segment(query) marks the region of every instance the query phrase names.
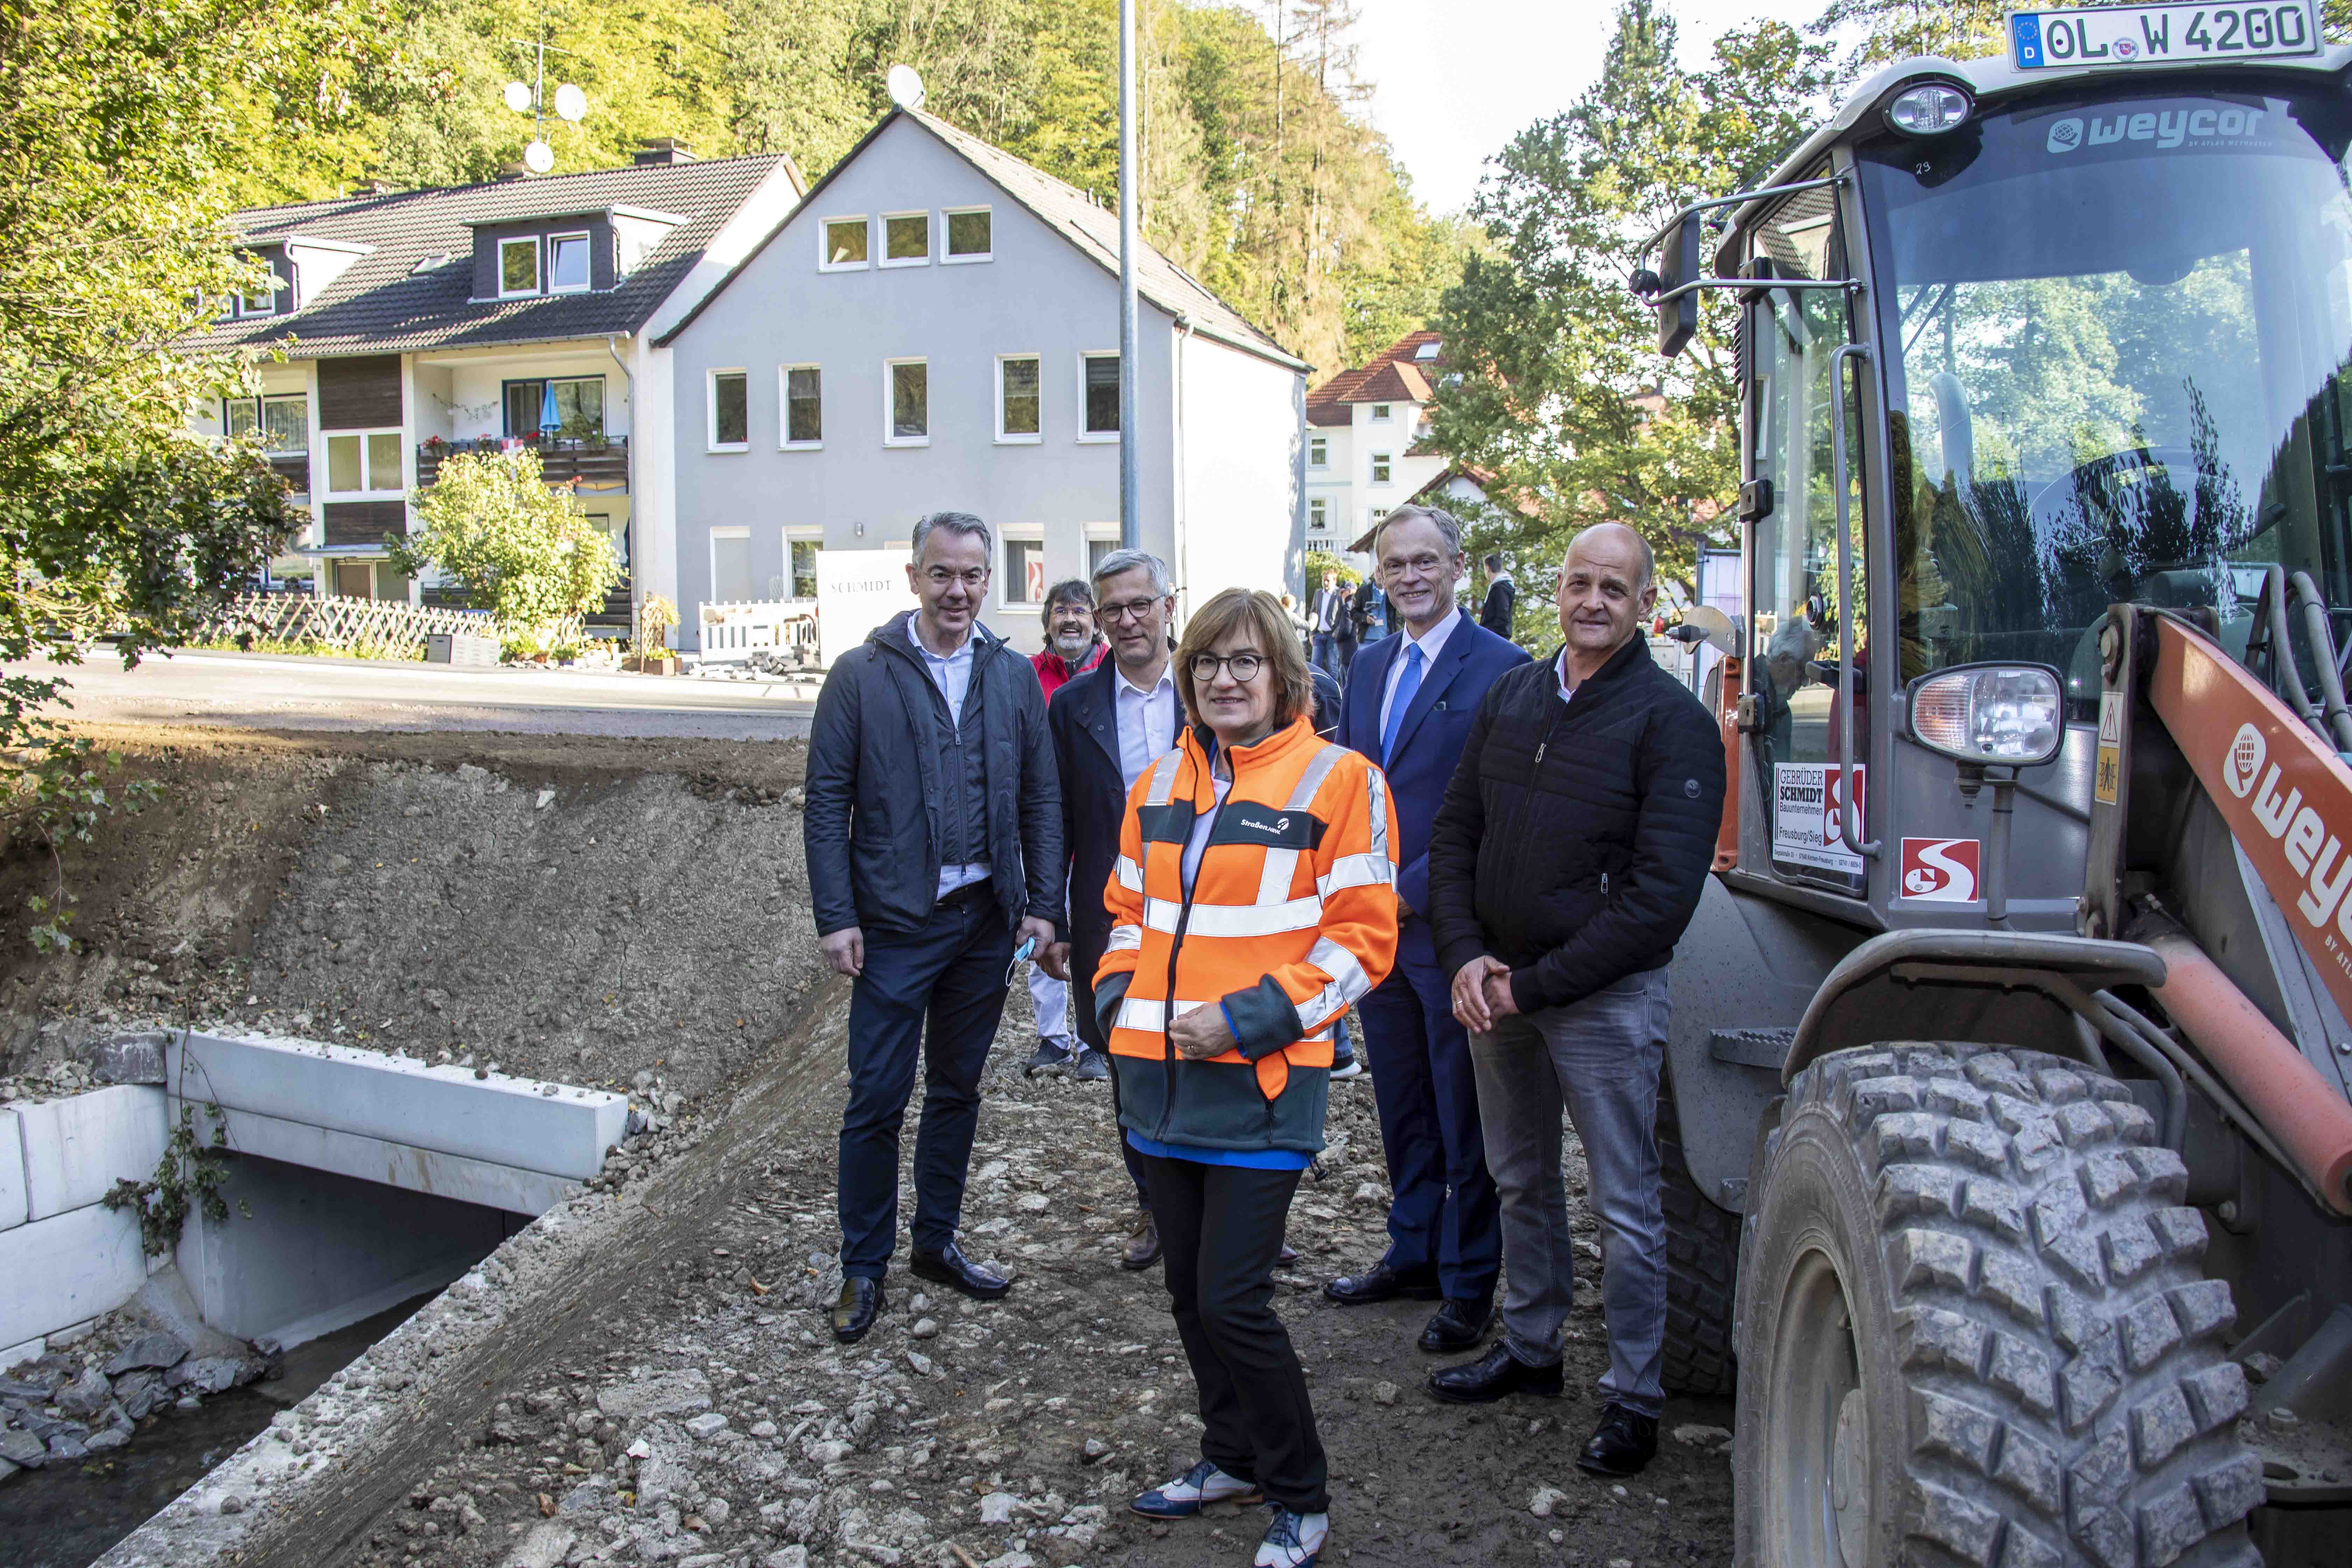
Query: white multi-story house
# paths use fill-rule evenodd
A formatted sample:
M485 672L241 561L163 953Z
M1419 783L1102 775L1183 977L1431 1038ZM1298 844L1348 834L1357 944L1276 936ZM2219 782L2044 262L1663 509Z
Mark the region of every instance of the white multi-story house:
M804 191L799 173L781 155L699 162L667 139L648 143L633 167L444 188L371 194L240 212L234 218L242 247L268 260L276 286L237 301L192 347L280 347L284 360L261 366L259 395L202 412L200 427L236 434L256 427L312 521L270 572L277 584L336 595L415 601L434 592L398 574L385 559L384 538L415 526L409 498L452 452L520 444L538 448L550 483L572 482L584 510L605 523L645 590L677 595L668 445L675 405L667 356L650 341L686 315L790 213ZM626 591L607 606L610 618L625 621Z
M941 509L973 512L992 525L999 541L986 621L1023 648L1039 647L1042 597L1052 582L1084 575L1119 539L1119 444L1134 442L1141 485L1140 544L1172 564L1182 613L1228 584L1300 589L1307 366L1164 256L1146 248L1137 265L1141 300L1135 430L1121 430L1118 218L1087 195L929 114L900 109L881 121L726 281L653 341L672 363L670 426L682 647L700 647L705 606L814 607L821 554L905 544L918 518Z
M1427 448L1428 417L1444 369L1441 336L1431 331L1410 333L1365 365L1339 372L1314 390L1307 400L1307 539L1308 547L1348 558L1360 568L1370 565L1370 555L1352 552L1351 547L1372 525L1448 469L1448 459Z

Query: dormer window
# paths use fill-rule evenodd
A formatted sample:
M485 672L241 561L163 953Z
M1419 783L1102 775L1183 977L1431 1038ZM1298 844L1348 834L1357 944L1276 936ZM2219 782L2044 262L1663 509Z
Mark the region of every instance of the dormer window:
M241 317L250 317L274 315L278 310L278 282L274 276L269 282L260 287L241 291L238 300L237 312Z
M584 232L552 235L549 241L549 292L557 293L589 290L592 283L590 236Z
M535 295L541 290L541 268L540 239L535 236L499 239L498 247L499 297L503 299Z
M1437 359L1442 349L1442 342L1435 341L1422 342L1416 347L1414 357L1416 361L1428 362Z

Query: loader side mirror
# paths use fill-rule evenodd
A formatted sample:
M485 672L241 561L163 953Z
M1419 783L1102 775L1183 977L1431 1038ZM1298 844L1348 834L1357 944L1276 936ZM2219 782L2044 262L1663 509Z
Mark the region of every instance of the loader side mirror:
M1703 226L1699 213L1685 213L1662 247L1657 274L1660 294L1667 294L1702 276ZM1660 353L1670 359L1678 354L1696 332L1699 318L1699 291L1694 290L1658 304L1659 331L1658 344Z

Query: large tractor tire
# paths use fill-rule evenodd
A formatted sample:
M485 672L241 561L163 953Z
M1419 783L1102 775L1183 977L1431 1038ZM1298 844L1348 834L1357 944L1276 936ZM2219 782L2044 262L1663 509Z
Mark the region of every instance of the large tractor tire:
M2260 1568L2242 1521L2265 1497L2261 1466L2235 1436L2247 1384L2219 1342L2235 1312L2228 1285L2201 1277L2206 1226L2182 1201L2187 1172L2121 1085L2076 1063L2032 1051L1898 1042L1828 1056L1797 1076L1765 1158L1742 1265L1736 1475L1738 1562L1752 1568L1891 1568L1910 1564L1991 1568Z
M1706 1200L1688 1173L1679 1119L1668 1080L1662 1083L1655 1130L1663 1176L1663 1204L1667 1239L1667 1316L1663 1344L1663 1384L1667 1392L1705 1396L1729 1396L1734 1391L1736 1370L1732 1346L1734 1287L1738 1259L1740 1219Z

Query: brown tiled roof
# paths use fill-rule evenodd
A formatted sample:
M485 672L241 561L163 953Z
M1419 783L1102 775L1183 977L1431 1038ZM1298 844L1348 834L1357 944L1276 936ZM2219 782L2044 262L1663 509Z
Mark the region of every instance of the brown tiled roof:
M655 164L300 203L239 212L234 219L241 236L255 242L305 237L372 247L297 310L222 324L188 341L196 349L270 344L293 336L293 352L304 358L590 337L637 331L688 275L715 234L786 158L774 155ZM474 301L473 224L574 215L616 207L653 210L685 219L613 289L517 300Z
M1118 223L1117 210L1097 205L1087 194L937 117L917 110L896 109L883 119L806 194L801 211L896 120L902 116L924 127L1010 196L1115 277L1118 271ZM1140 247L1137 270L1139 294L1173 315L1185 316L1198 333L1305 373L1313 369L1164 255L1147 244ZM764 240L693 310L661 336L659 342L672 342L765 246Z
M1345 426L1352 422L1349 405L1359 403L1402 402L1430 403L1434 395L1424 365L1444 363L1442 354L1433 361L1416 360L1415 355L1422 344L1440 342L1440 334L1431 330L1409 333L1364 366L1341 371L1309 394L1306 406L1308 425L1327 426Z

